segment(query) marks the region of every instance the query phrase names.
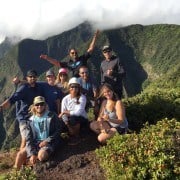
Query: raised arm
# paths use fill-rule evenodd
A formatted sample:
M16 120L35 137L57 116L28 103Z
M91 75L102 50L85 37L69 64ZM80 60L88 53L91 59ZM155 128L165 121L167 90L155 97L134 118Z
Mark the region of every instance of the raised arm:
M42 54L41 53L40 58L46 60L52 64L58 67L62 67L60 65L60 62L59 61L48 56L44 54Z
M99 33L99 30L96 30L96 31L91 42L89 47L87 51L88 53L92 53L92 52L94 49L97 37Z

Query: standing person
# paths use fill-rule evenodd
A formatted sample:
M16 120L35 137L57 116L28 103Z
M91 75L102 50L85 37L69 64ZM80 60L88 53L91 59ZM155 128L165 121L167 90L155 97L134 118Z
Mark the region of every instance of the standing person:
M81 66L79 69L79 76L80 74L79 80L81 85L82 91L82 93L86 96L87 100L86 108L87 106L87 108L94 107L94 101L97 96L97 87L95 83L96 82L91 79L93 78L90 78L88 68L85 66Z
M86 53L80 56L78 56L78 53L76 49L74 48L70 49L69 54L70 58L68 62L61 62L46 55L42 54L41 53L40 58L48 61L54 65L59 67L68 68L68 70L72 72L72 76L75 77L79 77L79 73L78 71L80 66L85 65L87 65L87 61L91 56L91 54L95 46L95 41L96 43L97 36L99 33L98 29L95 33L91 43L90 44L89 48L88 48Z
M63 95L67 95L69 90L68 82L69 80L68 76L68 72L66 68L60 68L56 79L56 83L55 81L57 87L61 89L61 91L65 94Z
M108 84L104 84L101 89L100 92L100 96L102 96L105 98L103 102L102 103L98 119L90 124L90 128L96 133L98 134L98 141L101 143L107 143L105 142L116 134L114 133L125 134L128 128L128 122L125 113L125 109L123 104L121 100L120 101L113 90L113 88Z
M19 148L23 148L25 145L26 140L25 142L26 133L25 133L27 126L27 122L29 119L29 115L28 111L29 107L33 102L34 97L42 95L43 93L42 87L36 82L37 80L37 72L34 70L29 70L26 75L26 78L27 82L21 85L11 96L0 105L0 109L2 110L3 109L9 108L11 105L16 103L16 119L17 119L19 123L19 127L21 136L21 147Z
M78 78L74 77L69 80L69 94L63 98L61 106L61 114L58 116L63 120L67 127L69 132L70 136L72 136L69 143L71 145L77 144L79 140L80 127L87 125L88 123L87 115L85 110L86 102L86 98L81 92L80 82L79 82Z
M59 146L61 143L61 139L60 135L62 131L63 126L63 122L59 120L56 114L48 110L44 97L40 96L36 96L38 97L35 97L33 103L30 108L30 112L32 115L29 122L26 140L26 147L25 147L19 151L16 157L16 159L14 167L18 169L20 169L22 165L26 163L27 156L28 157L29 157L30 162L33 166L37 161L37 160L41 161L45 161L49 159L50 155L52 155Z
M109 46L105 46L102 48L102 52L105 58L101 63L100 69L101 75L101 84L107 83L111 85L113 88L115 92L118 96L120 98L122 98L122 82L124 75L125 77L125 72L124 68L121 63L120 59L116 56L112 54L112 48Z

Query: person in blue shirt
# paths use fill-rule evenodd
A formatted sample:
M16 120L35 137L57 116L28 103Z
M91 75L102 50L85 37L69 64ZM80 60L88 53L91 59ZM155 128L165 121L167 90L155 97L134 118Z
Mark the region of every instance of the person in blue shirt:
M86 53L80 56L78 54L77 50L75 48L71 48L69 52L69 54L70 58L68 62L61 62L48 56L44 54L42 54L41 53L40 58L46 60L52 64L58 67L66 68L70 71L72 72L72 76L75 77L79 77L79 67L83 65L87 65L87 61L91 56L91 54L94 49L96 40L99 33L99 31L97 30L94 35L94 36Z
M43 91L42 86L37 83L37 72L34 70L29 70L26 75L26 80L27 82L23 84L6 100L0 105L0 110L6 109L10 107L11 105L16 103L16 119L17 119L19 123L19 127L21 136L21 144L20 148L23 148L25 145L26 139L25 141L26 135L27 122L29 119L29 115L28 110L30 106L33 102L33 99L37 96L43 95Z
M60 88L57 87L55 83L56 79L56 78L55 74L53 70L48 70L46 73L46 78L47 82L36 82L39 84L43 86L43 93L49 108L49 110L55 112L57 114L61 113L60 112L61 106L60 108L61 104L61 101L63 97L63 94Z
M20 169L22 165L26 164L26 161L28 157L32 165L36 164L37 160L41 161L42 162L48 160L48 159L58 148L61 144L62 143L61 132L63 132L64 125L63 121L60 121L57 115L49 110L44 97L40 96L36 96L38 97L35 97L33 103L30 107L30 112L32 116L31 116L29 120L27 133L26 140L26 147L22 148L17 154L16 159L14 166L18 171Z

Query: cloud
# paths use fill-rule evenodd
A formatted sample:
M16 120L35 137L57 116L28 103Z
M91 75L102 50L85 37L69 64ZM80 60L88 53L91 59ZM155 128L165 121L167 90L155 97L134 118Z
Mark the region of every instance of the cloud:
M70 29L87 20L93 22L95 28L104 29L114 28L120 26L124 26L132 24L142 24L144 25L165 23L170 24L180 24L180 4L178 0L153 0L149 1L145 0L77 0L0 0L0 40L7 36L19 36L23 38L44 39L48 37L62 32Z

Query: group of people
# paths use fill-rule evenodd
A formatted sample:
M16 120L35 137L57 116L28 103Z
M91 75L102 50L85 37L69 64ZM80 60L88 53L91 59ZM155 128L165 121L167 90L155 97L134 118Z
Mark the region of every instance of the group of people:
M17 155L14 167L20 169L26 162L28 156L31 164L35 164L37 160L42 161L46 161L49 157L62 143L61 133L67 132L70 138L69 142L70 146L79 143L79 135L81 132L82 128L89 128L93 131L98 134L98 140L100 143L104 143L116 133L125 134L128 127L128 122L125 113L125 109L121 100L122 96L122 80L126 74L119 58L113 54L112 49L108 44L102 48L102 52L105 58L102 62L100 67L101 75L101 84L99 88L94 80L90 77L87 65L87 61L91 56L99 31L96 31L91 43L86 53L79 57L77 50L73 47L69 52L70 60L67 62L61 62L44 54L40 55L40 58L46 60L60 68L56 77L54 70L48 70L46 73L46 82L37 81L38 73L34 70L29 70L26 75L26 81L20 81L17 77L13 82L19 84L17 90L6 100L0 105L0 111L7 108L14 103L16 104L16 117L19 122L19 126L21 137L21 143L20 150ZM87 117L87 109L92 108L96 109L95 114L96 119L90 122ZM72 76L69 80L69 72L73 73ZM100 102L100 109L99 106L96 102Z

